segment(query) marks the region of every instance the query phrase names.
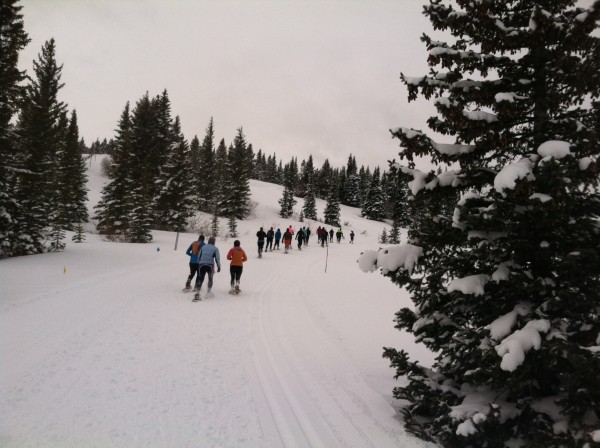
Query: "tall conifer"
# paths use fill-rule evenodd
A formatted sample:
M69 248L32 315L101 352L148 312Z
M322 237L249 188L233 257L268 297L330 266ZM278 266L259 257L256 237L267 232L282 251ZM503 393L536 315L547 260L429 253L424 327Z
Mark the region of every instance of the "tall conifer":
M449 1L433 0L424 8L435 29L448 30L455 39L448 43L424 36L431 73L418 77L402 76L412 101L420 93L427 98L435 97L439 117L431 117L429 126L440 133L454 136L454 144L439 144L420 131L403 128L392 130L402 145L401 159L408 159L410 166L401 168L412 177L409 186L419 208L419 218L409 232L410 245L401 246L402 266L385 269L386 275L409 291L416 306L397 312L397 328L412 333L437 356L433 367L422 366L405 352L389 348L384 352L399 376L408 381L394 390L394 397L408 401L403 414L408 431L444 446L581 446L594 446L598 441L600 398L600 369L599 335L600 329L600 207L598 165L600 141L587 122L591 113L584 99L598 97L600 90L600 40L592 35L600 17L600 0L586 10L574 6L574 1ZM440 174L418 171L412 163L415 157L428 154L435 163L458 167ZM452 218L437 212L447 198L446 189L460 192ZM390 268L375 254L364 254L361 266Z

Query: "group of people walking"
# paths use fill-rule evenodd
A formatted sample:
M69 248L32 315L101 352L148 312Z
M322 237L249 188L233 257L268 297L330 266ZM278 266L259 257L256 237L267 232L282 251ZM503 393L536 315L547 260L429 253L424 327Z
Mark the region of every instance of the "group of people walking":
M204 281L208 276L207 293L210 297L213 284L213 277L216 264L217 272L221 272L221 265L219 249L215 245L215 237L211 236L205 244L205 235L199 235L198 240L193 242L187 249L186 254L190 257L189 266L190 272L186 281L185 290L191 290L191 283L196 276L194 291L201 291ZM282 233L279 228L275 231L272 226L266 233L262 226L257 233L258 258L262 258L264 251L280 250L280 242L283 241L284 253L288 253L292 248L292 243L295 238L298 250L302 250L303 245L308 246L311 234L311 229L303 226L296 233L291 225ZM230 267L231 285L230 293L235 294L240 293L240 280L243 270L243 265L248 259L247 255L242 248L239 240L235 240L233 246L228 252L227 259L231 261ZM332 228L328 231L323 227L319 226L316 232L319 241L322 247L333 241L334 233L336 236L338 244L344 236L341 227L335 233ZM353 243L355 234L351 230L350 235L350 243Z

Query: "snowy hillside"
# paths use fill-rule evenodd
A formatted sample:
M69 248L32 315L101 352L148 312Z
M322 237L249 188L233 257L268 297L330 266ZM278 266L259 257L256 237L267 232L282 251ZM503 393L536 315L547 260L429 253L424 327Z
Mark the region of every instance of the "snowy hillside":
M181 293L188 271L186 248L198 235L183 234L175 251L175 233L155 232L153 243L144 245L105 242L99 235L89 233L83 245L69 242L65 252L0 260L0 394L4 403L0 408L0 447L276 447L425 447L421 441L405 434L394 407L392 370L381 356L383 346L403 348L425 364L432 363L432 355L415 346L410 337L393 329L394 312L410 303L406 295L380 274L363 274L355 263L362 250L374 249L384 224L362 220L359 210L341 206L345 235L354 229L357 244L351 245L348 238L321 249L312 238L306 249L268 252L258 260L254 235L259 228L308 225L278 217L282 186L251 181L252 200L258 202L252 217L238 224L241 242L249 257L241 279L242 295L230 296L228 264L224 258L233 241L217 237L224 270L215 275L214 297L192 304L190 294ZM89 169L90 207L98 201L103 183L99 158L92 160ZM321 217L325 202L318 201L318 212ZM321 223L310 223L313 230Z

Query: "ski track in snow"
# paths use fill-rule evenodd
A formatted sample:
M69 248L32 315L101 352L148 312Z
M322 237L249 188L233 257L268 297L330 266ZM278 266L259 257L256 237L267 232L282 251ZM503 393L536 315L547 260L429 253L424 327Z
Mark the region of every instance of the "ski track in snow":
M329 270L324 273L326 251L314 242L303 250L266 252L262 260L257 258L254 234L260 222L241 223L241 241L250 258L244 268L239 296L230 296L228 262L215 276L214 297L192 304L193 294L180 293L187 274L186 247L197 235L182 234L178 251L171 250L174 234L156 231L154 243L147 245L105 243L96 235L89 235L85 244L69 245L65 252L0 261L0 446L4 448L156 448L160 447L347 448L421 447L428 445L406 434L392 405L393 372L380 354L383 345L400 346L420 356L409 341L393 328L393 313L401 306L398 289L380 276L362 274L355 265L360 251L377 245L364 241L365 246L333 243L329 249ZM216 239L223 259L232 242ZM266 185L264 195L271 197L277 187Z

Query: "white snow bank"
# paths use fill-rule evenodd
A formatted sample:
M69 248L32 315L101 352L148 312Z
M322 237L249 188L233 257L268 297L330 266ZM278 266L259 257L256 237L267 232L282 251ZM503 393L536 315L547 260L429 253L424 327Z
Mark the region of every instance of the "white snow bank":
M496 176L494 180L494 187L496 191L501 192L506 189L514 189L516 185L516 180L528 177L532 172L532 161L528 158L522 158L516 162L508 165L501 170Z
M501 369L512 372L517 369L523 362L525 358L525 354L532 348L537 350L541 345L541 332L547 332L550 328L550 321L543 319L538 320L533 320L527 323L524 328L516 331L502 341L496 348L498 355L502 357Z
M566 156L571 154L570 149L570 143L564 141L552 140L543 143L539 146L537 151L540 156L544 157L552 157L556 159L561 159Z
M483 274L478 274L470 276L453 280L450 283L447 288L447 292L459 291L465 294L470 294L478 296L484 294L484 289L485 285L490 279L489 275Z
M360 269L364 272L373 272L381 267L383 274L401 269L406 270L411 273L420 256L423 256L423 248L409 244L404 245L396 246L376 251L372 250L368 250L362 253L357 261Z

